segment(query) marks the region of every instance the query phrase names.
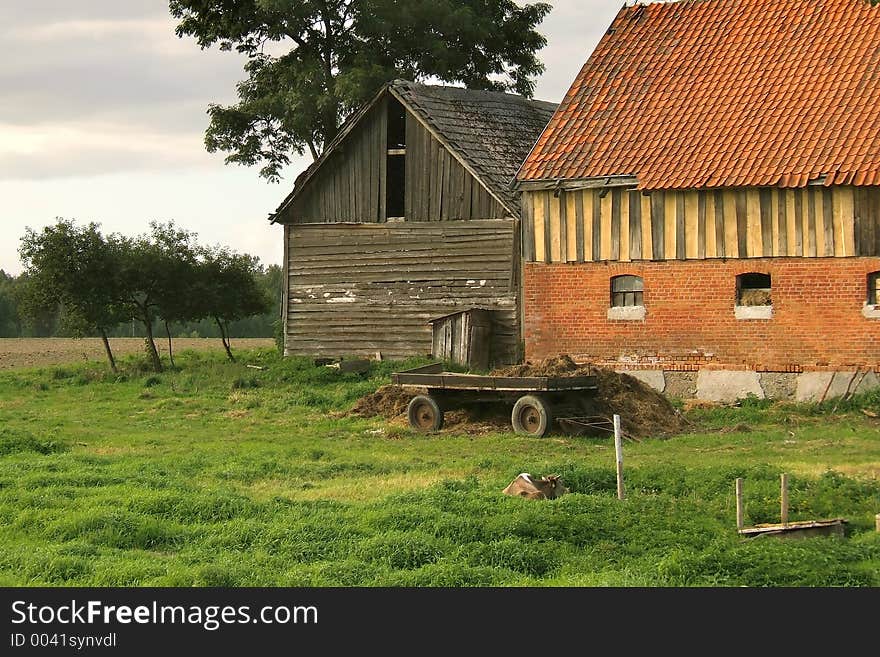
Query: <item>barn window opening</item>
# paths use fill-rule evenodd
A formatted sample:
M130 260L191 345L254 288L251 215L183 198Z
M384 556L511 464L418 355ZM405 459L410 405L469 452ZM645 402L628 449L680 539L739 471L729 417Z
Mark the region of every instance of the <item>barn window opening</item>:
M736 279L736 301L734 310L736 319L749 320L767 320L772 318L773 312L771 293L771 278L769 274L751 272L738 275Z
M387 131L387 148L390 150L405 150L406 146L406 111L402 104L394 98L389 98L388 102L387 115L388 126Z
M406 110L400 102L393 98L389 98L387 110L387 143L386 184L385 188L386 200L386 219L403 218L405 213L406 155Z
M880 271L874 271L876 272L869 273L867 277L867 299L866 304L874 306L880 304L880 295L878 295L878 286L880 286Z
M643 306L643 278L632 275L615 276L611 280L611 307L624 307Z
M742 306L771 306L771 278L769 274L757 273L752 272L738 275L736 280L737 284L737 305Z

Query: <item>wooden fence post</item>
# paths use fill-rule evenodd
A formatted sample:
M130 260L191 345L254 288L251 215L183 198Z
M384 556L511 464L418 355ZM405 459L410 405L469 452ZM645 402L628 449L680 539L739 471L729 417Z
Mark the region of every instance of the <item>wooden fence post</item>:
M788 524L788 513L789 509L788 494L788 478L786 473L781 473L781 523L784 525Z
M623 464L622 441L620 419L620 415L614 414L613 416L614 434L616 461L617 491L618 500L624 500L625 494L623 476Z
M739 530L743 529L744 523L743 500L743 479L738 477L735 481L736 507L736 519L737 529Z

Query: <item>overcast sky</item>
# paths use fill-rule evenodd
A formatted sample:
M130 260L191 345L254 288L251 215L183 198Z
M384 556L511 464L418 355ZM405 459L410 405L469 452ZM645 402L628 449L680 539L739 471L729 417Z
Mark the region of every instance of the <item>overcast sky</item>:
M310 163L306 158L293 161L280 185L267 183L254 168L223 164L223 153L208 154L203 145L207 104L235 102L235 83L244 77L239 54L200 49L191 38L177 39L165 0L3 0L0 4L0 39L7 55L0 59L0 268L17 275L21 270L16 248L27 226L38 229L62 217L101 224L104 231L133 235L146 231L149 220L170 221L198 233L203 244L223 244L260 257L265 265L282 262L281 229L268 223L268 216L288 192L296 175ZM558 0L539 30L548 38L548 46L538 54L547 68L538 82L535 98L558 102L622 5L622 0Z

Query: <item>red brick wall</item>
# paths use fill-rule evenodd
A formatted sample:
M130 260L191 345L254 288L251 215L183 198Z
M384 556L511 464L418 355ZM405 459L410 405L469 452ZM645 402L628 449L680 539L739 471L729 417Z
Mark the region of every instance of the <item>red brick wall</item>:
M880 367L880 320L863 317L867 273L880 270L880 258L784 258L616 263L556 264L524 263L525 358L534 360L565 353L584 361L627 364L667 369L730 368L776 371L794 371L854 366ZM748 272L770 273L772 281L773 318L768 320L744 320L734 318L736 275ZM645 321L608 320L610 277L625 273L644 277Z

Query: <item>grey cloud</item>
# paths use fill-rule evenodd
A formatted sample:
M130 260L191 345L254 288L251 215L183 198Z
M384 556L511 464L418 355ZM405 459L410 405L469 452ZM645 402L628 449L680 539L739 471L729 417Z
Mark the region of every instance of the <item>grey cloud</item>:
M136 19L168 15L168 0L5 0L0 6L0 25L37 26L59 21L74 20Z
M181 41L171 32L172 25L169 21L167 33L153 29L144 32L143 40L134 39L131 33L105 34L98 38L69 36L52 40L49 46L44 42L15 37L9 46L25 56L0 60L0 122L27 124L58 120L72 120L96 114L123 113L149 104L199 100L205 108L209 102L230 102L234 100L235 82L244 77L241 57L229 53L203 52L193 43Z
M187 100L146 101L125 106L105 99L97 101L87 97L62 99L51 89L17 91L4 95L0 104L0 123L15 127L60 127L83 123L92 123L97 129L108 123L124 124L129 130L142 132L155 131L168 135L185 134L200 137L208 125L207 101L203 99ZM60 105L64 105L65 112L60 111Z
M171 148L164 151L101 147L63 148L35 153L0 153L0 181L57 179L75 177L87 177L111 173L161 170L215 166L209 155L199 152L197 143L188 154L182 154Z
M191 62L174 65L174 73L163 72L168 66L154 60L134 60L130 57L124 63L105 61L86 66L79 62L29 77L26 73L0 73L0 122L24 125L75 120L85 118L114 116L122 118L132 112L138 113L145 105L190 104L197 103L204 111L210 102L231 102L236 78L232 70L226 75L203 75L205 68Z
M63 144L47 143L24 154L0 146L0 179L41 179L121 172L219 165L220 158L206 155L201 139L208 122L206 111L210 102L227 103L235 101L235 83L244 76L240 54L201 50L191 39L180 39L173 33L174 21L168 14L167 2L38 2L23 4L12 16L7 4L0 8L0 38L17 57L0 59L0 135L4 125L15 134L64 134Z

